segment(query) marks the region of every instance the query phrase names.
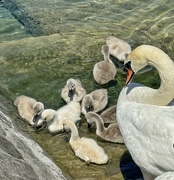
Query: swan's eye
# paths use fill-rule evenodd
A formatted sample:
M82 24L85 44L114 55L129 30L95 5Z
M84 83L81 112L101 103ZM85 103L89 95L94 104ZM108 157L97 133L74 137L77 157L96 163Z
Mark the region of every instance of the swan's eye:
M129 69L132 70L131 65L131 61L127 61L129 62L125 63L123 71L124 70L126 73L128 68Z

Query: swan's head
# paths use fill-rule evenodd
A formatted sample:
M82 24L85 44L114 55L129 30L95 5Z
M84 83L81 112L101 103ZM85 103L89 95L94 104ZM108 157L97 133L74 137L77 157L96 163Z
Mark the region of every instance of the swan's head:
M93 111L93 102L92 104L93 99L91 95L89 94L87 94L84 98L84 107L86 111L86 112Z
M39 102L36 102L33 106L34 111L34 115L40 115L43 110L44 110L44 106L43 103Z
M104 55L108 55L109 53L109 46L108 45L104 45L103 44L101 53Z
M75 127L75 123L74 122L70 120L65 118L62 122L63 126L63 132L67 129L65 128L70 128L70 129L74 127Z
M74 96L76 89L75 91L76 85L76 80L72 78L71 78L67 80L67 85L69 91L68 94L68 96L71 98L69 99L73 99L73 94Z
M95 122L99 115L98 115L94 112L90 112L86 113L85 117L87 121L88 125L88 128L90 128L92 123Z
M51 109L46 109L38 116L36 115L33 119L33 121L35 124L38 120L40 118L45 121L51 121L55 118L56 114L56 111L55 111Z
M140 46L133 50L127 57L125 61L124 66L125 71L127 71L127 76L126 85L128 85L130 83L133 78L134 74L135 74L140 70L146 66L148 65L148 61L147 56L145 53L146 45L141 45L143 46Z

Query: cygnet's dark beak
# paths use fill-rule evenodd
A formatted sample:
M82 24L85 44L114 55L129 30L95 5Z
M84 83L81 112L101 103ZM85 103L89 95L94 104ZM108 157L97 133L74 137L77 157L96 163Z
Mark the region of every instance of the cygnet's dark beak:
M91 111L93 111L93 109L94 109L92 105L88 106L86 106L85 109L87 113Z
M33 122L35 123L40 119L40 115L38 115L36 114L33 118Z
M68 97L71 97L73 93L73 90L71 88L68 92Z
M73 99L74 91L72 88L70 91L69 89L68 96L69 98L70 96L70 101L74 100Z

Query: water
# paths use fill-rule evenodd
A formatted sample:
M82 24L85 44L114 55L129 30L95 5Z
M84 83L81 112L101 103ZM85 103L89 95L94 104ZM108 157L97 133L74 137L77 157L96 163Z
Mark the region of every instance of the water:
M31 35L26 33L25 27L22 26L6 8L4 8L4 5L2 1L0 1L0 43L6 41L10 41L16 39L16 40L19 39L26 37L30 37Z
M51 108L56 109L65 104L60 96L61 89L63 88L67 79L71 77L80 79L87 92L103 87L108 89L109 97L109 102L108 107L116 103L119 93L125 82L125 73L119 68L114 82L101 86L95 83L92 74L92 68L94 64L102 59L101 51L101 47L105 42L106 37L112 34L129 42L133 48L141 44L150 44L158 47L162 49L174 60L174 55L172 50L174 46L173 39L174 26L173 21L173 1L167 0L149 0L143 1L137 0L133 1L127 0L90 0L86 1L80 0L67 0L65 1L43 0L41 5L40 0L26 1L18 0L18 6L10 9L13 14L22 24L18 23L11 13L4 8L2 1L0 8L0 22L2 25L0 28L0 92L13 101L17 95L24 94L33 97L44 103L46 108ZM68 141L70 134L57 135L53 136L46 130L37 132L25 123L19 120L17 123L19 127L31 135L35 141L39 143L51 157L59 167L73 179L123 179L120 169L120 158L126 149L124 145L115 144L102 141L96 137L94 128L93 130L87 129L87 125L84 116L82 116L83 122L79 130L80 136L90 137L96 139L99 144L103 147L109 156L110 162L106 165L101 166L93 165L87 166L74 155L70 148ZM135 76L134 81L156 88L159 86L159 78L156 70L152 70ZM125 153L121 161L122 166L127 167L126 163L135 168L134 163L130 165L130 160ZM129 179L130 173L125 173L124 178ZM141 176L137 170L134 177ZM5 0L6 5L11 1Z

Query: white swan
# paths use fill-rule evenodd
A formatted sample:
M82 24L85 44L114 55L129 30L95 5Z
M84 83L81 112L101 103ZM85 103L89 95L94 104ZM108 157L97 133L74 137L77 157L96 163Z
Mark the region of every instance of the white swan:
M41 119L42 119L48 122L47 123L48 129L50 133L56 133L64 131L69 131L70 129L66 126L63 125L63 120L66 119L70 120L75 123L79 122L81 119L80 115L81 113L81 107L79 102L71 101L64 106L60 108L56 111L52 109L45 109L41 114Z
M43 120L39 119L38 118L36 123L33 122L34 115L35 116L40 115L40 113L44 110L44 106L43 103L39 102L38 102L33 98L23 95L18 96L15 100L14 103L14 104L17 108L20 116L29 124L32 126L37 127L42 125L43 124Z
M106 38L106 43L109 47L109 54L110 54L116 58L120 61L124 61L129 53L131 52L131 48L129 44L123 40L118 38L114 36L110 36Z
M105 126L104 128L104 124L102 118L96 113L92 112L88 112L85 116L85 119L86 117L88 123L90 124L94 122L96 123L96 134L103 139L107 141L108 141L116 143L124 143L123 140L123 138L121 134L117 123L116 122L111 124L106 128Z
M98 84L106 84L112 80L113 80L116 74L117 70L116 71L116 66L114 64L111 60L109 56L109 46L105 45L103 45L102 48L102 53L104 57L104 60L101 61L95 64L93 70L93 76L95 80Z
M66 102L73 101L71 100L75 101L79 101L79 103L86 94L86 90L82 87L81 81L78 79L69 78L66 83L65 87L63 88L61 92L61 96L64 100Z
M108 93L107 89L99 89L95 90L90 93L85 95L83 99L81 104L82 108L82 112L84 115L88 112L90 112L88 111L98 112L104 109L106 106L108 102Z
M167 54L161 50L153 46L147 45L141 45L134 50L128 55L125 66L127 70L128 74L126 84L128 85L124 87L120 93L117 104L117 121L126 146L136 164L140 167L143 174L145 180L151 180L165 172L174 170L174 106L166 106L174 97L174 64ZM138 84L130 83L134 73L135 73L147 65L150 65L155 67L158 71L160 76L161 82L159 89L155 89Z
M104 152L103 148L99 146L95 140L93 139L82 137L80 139L79 134L77 128L73 122L68 120L64 120L63 123L68 126L71 130L71 135L70 140L69 142L76 156L77 156L81 159L85 161L86 163L105 164L108 162L108 157L106 153Z

